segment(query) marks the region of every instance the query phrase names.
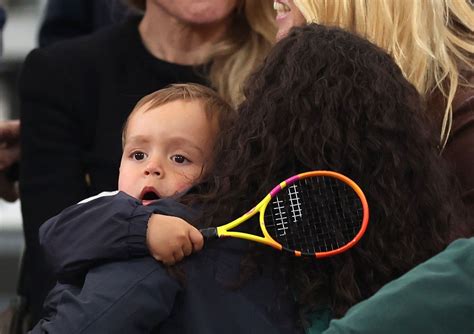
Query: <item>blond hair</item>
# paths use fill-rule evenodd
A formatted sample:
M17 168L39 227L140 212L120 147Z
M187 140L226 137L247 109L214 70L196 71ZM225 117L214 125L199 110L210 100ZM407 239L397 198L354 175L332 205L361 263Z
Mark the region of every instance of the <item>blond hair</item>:
M125 122L122 133L122 147L125 143L127 128L129 121L138 111L145 112L171 102L179 100L190 101L201 101L205 111L210 119L216 119L219 129L225 128L229 122L233 120L235 116L235 110L216 92L210 88L198 84L190 83L184 84L173 84L145 96L139 100Z
M327 25L335 25L363 36L384 49L392 55L408 80L415 86L422 96L427 100L436 89L446 98L447 104L445 108L440 137L441 147L446 145L452 122L452 102L459 85L470 85L461 75L461 69L474 69L474 38L473 34L474 10L467 0L293 0L307 21Z
M240 0L239 4L234 12L232 20L232 24L226 37L221 41L215 45L214 49L209 58L212 63L210 69L209 76L211 84L222 96L234 106L238 105L243 99L243 86L245 81L248 76L262 61L273 44L276 33L276 29L274 21L274 12L272 8L272 2L269 0ZM146 0L128 0L129 4L140 11L144 11L146 7Z

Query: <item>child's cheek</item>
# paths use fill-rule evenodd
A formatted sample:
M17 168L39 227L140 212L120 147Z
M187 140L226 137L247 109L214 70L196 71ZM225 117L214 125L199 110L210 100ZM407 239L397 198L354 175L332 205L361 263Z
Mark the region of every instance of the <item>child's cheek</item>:
M183 175L183 176L175 185L176 192L178 193L186 191L194 184L197 178L198 177L187 177Z
M185 191L189 189L192 185L192 183L188 182L180 182L180 183L176 185L176 193L180 193Z

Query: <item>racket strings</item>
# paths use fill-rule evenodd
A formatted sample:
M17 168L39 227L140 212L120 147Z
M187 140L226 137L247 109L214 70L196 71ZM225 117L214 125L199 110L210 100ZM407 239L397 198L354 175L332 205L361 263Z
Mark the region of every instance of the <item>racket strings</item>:
M271 201L265 212L265 225L269 234L286 249L300 251L304 254L311 254L330 251L343 247L356 236L362 225L363 210L361 202L355 191L347 184L335 178L324 176L318 176L299 180L280 191Z

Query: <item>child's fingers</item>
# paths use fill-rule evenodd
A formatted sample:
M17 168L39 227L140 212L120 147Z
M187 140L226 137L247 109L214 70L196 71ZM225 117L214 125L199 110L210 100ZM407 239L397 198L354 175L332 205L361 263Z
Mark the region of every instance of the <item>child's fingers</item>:
M190 230L189 235L189 239L190 239L193 246L193 250L196 251L197 251L201 250L204 244L204 239L202 234L196 229L194 228Z
M176 262L173 257L172 259L165 261L164 260L162 261L164 265L169 266L174 265Z
M173 252L173 253L166 257L162 259L163 264L170 266L176 264L176 263L181 261L184 257L184 252L180 249Z
M176 263L180 261L184 258L185 255L183 250L181 249L174 251L173 253L174 263Z
M186 238L182 245L181 249L182 249L184 255L187 256L191 254L193 250L193 245L190 239L191 238Z

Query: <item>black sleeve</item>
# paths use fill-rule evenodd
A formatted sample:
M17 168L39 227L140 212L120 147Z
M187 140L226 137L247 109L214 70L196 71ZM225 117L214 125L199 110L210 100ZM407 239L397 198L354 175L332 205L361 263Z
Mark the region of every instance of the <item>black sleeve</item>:
M58 61L62 59L69 60L71 55L65 50L53 55L42 50L35 50L29 54L23 66L19 84L21 115L21 139L20 186L23 224L26 248L24 271L28 271L26 277L35 281L29 284L31 291L25 291L36 308L40 307L43 297L55 282L39 245L38 231L41 224L67 207L88 196L83 162L84 150L84 121L88 116L86 110L74 110L72 101L79 94L77 89L73 89L70 83L71 67L64 61Z
M39 226L48 219L57 214L63 209L88 197L83 160L85 155L83 125L86 111L74 110L73 104L74 92L73 86L69 82L69 76L66 63L57 60L68 56L64 54L57 54L53 57L49 54L40 50L34 50L26 59L21 73L19 86L21 111L21 144L20 183L23 219L27 244L34 244L33 236L37 235Z
M58 278L64 282L80 279L89 269L101 263L108 261L126 260L135 257L142 257L149 254L146 245L146 233L148 220L152 213L158 213L180 217L188 221L193 221L196 215L196 211L170 198L159 200L147 206L142 206L138 200L122 192L103 193L66 209L58 215L47 221L40 229L40 238L41 242Z
M50 316L42 319L34 328L31 333L35 334L42 333L68 333L72 334L77 333L149 333L158 325L170 316L176 298L181 289L179 283L170 277L162 265L149 257L122 262L116 262L103 265L93 269L88 273L81 291L65 289L56 298L56 302L49 306L53 309Z

